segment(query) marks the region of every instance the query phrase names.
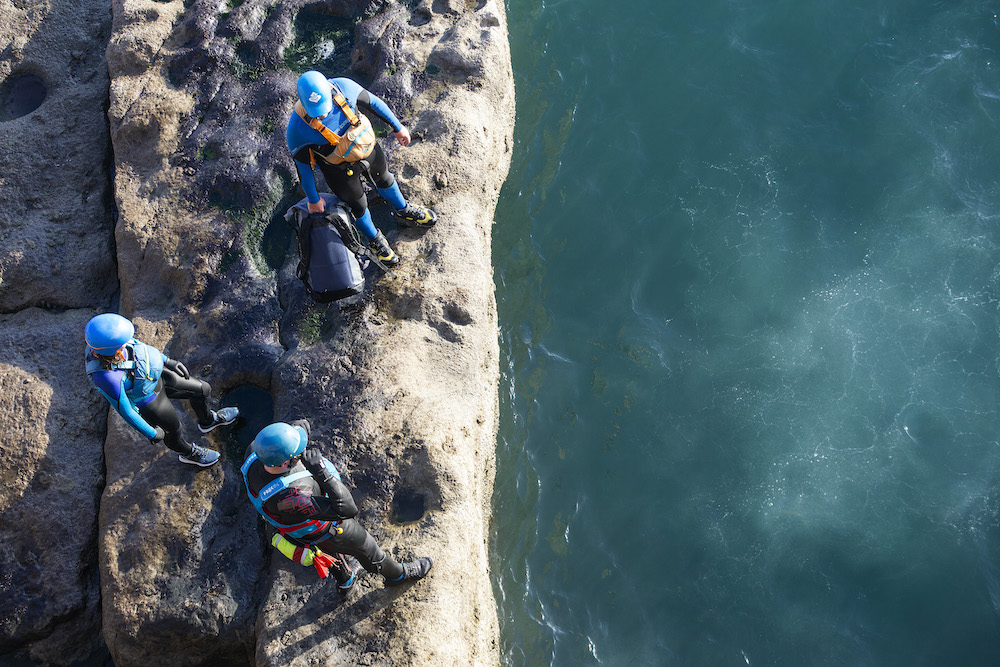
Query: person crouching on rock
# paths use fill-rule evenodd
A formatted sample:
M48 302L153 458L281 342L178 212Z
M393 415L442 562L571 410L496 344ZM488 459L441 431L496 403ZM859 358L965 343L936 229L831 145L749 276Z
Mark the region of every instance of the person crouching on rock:
M349 78L342 77L330 79L318 71L310 71L301 75L297 82L297 101L286 128L286 142L295 162L310 213L322 213L326 206L317 191L313 169L318 166L332 192L350 208L360 231L368 239L370 248L384 264L391 266L399 263L399 258L389 246L383 234L374 227L361 178L362 168L367 169L382 196L393 207L396 216L409 226L430 227L436 223L436 215L432 210L406 202L388 166L384 151L376 141L374 130L366 114L358 112L359 107L392 127L397 142L404 147L410 145L411 137L409 131L382 100Z
M400 564L382 550L364 527L355 519L358 509L350 492L342 482L336 468L315 449L306 449L310 428L307 420L273 423L261 430L251 444L242 471L248 496L258 513L287 539L297 544L312 546L327 554L345 554L354 556L367 571L384 576L385 586L395 586L425 577L432 567L432 559L425 557ZM345 594L354 585L355 575L349 571L345 577L338 573L338 589Z
M91 382L129 424L155 444L162 442L178 454L181 462L203 467L212 466L219 458L218 452L186 441L183 436L181 422L169 399L188 399L195 413L201 433L208 433L217 427L234 423L239 412L237 407L227 407L216 411L209 409L207 403L211 390L208 383L191 377L185 366L152 347L134 339L134 325L127 319L112 312L93 317L85 327L86 350L85 367Z

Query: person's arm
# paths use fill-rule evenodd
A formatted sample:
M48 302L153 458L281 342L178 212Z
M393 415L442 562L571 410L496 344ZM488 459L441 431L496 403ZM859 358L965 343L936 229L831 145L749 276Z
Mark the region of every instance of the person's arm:
M313 170L310 165L294 160L299 175L301 186L307 198L310 212L322 212L325 208L324 203L317 190L314 174ZM313 206L319 206L319 210L313 210Z
M156 439L159 434L156 429L147 423L140 415L126 394L124 385L125 377L125 371L116 370L95 372L92 376L93 382L100 392L127 422L134 428L150 440Z
M369 91L363 89L359 94L357 99L358 105L362 111L369 115L373 115L397 132L401 131L405 127L383 100Z
M342 483L335 481L323 492L332 492L331 497L308 495L294 486L286 489L267 501L268 506L272 505L277 511L277 517L280 521L291 524L314 520L339 521L355 517L358 511L350 493Z
M322 517L337 520L352 518L358 514L358 509L350 491L331 471L331 465L313 448L303 453L302 458L303 464L326 495L326 498L315 498L316 506L323 515Z
M321 199L317 190L313 169L310 163L309 150L309 139L305 133L310 128L293 112L286 128L286 144L293 158L300 181L301 187L307 198L309 213L321 212L325 210L325 202Z
M411 141L411 136L407 127L401 123L385 102L375 95L366 90L362 90L358 97L358 105L363 111L375 116L393 128L393 134L399 144L404 147L408 146Z

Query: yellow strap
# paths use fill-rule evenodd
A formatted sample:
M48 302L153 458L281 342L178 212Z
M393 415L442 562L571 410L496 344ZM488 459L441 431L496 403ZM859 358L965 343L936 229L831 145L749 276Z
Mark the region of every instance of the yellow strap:
M341 137L328 128L317 118L310 117L299 100L294 103L294 110L310 127L319 132L330 144L335 146L339 144ZM342 93L337 92L332 96L334 100L348 119L353 128L357 126L362 122L359 117L348 104ZM309 148L310 162L311 169L316 167L316 159L313 151ZM331 83L331 91L335 90Z

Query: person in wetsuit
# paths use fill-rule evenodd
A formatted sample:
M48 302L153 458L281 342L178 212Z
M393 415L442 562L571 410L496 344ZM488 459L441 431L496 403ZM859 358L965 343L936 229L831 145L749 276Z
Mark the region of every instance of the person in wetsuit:
M403 148L410 144L411 138L408 128L402 124L385 102L349 78L343 77L328 79L321 72L309 71L300 76L297 83L298 102L289 119L286 130L286 143L294 159L310 213L323 213L325 206L317 191L313 168L319 167L331 191L350 208L359 229L369 241L370 249L387 265L397 265L400 259L389 246L384 236L373 224L361 178L361 165L368 169L381 195L391 204L397 217L410 226L429 227L436 223L436 215L432 210L406 202L388 166L383 150L374 139L374 130L368 126L373 147L370 154L361 159L365 164L359 165L357 159L342 161L339 153L343 153L347 143L336 141L352 128L351 117L358 118L358 110L377 118L392 128L397 141ZM335 144L323 130L333 132Z
M341 480L337 469L315 449L306 449L310 429L308 420L297 420L289 423L276 422L261 430L248 449L248 455L241 469L248 497L260 515L286 538L300 545L311 545L328 554L345 554L355 557L366 571L383 575L386 586L396 586L425 577L432 567L432 559L425 557L401 564L383 551L372 536L356 519L358 509L350 492ZM355 578L352 572L346 577L338 573L338 588L344 593L353 586Z
M129 425L156 444L162 442L170 449L178 453L181 462L203 467L213 465L219 458L218 452L187 442L184 437L180 420L169 399L184 399L189 401L195 413L201 433L208 433L217 427L233 423L238 415L238 407L227 407L216 411L209 409L207 402L211 392L210 384L193 377L181 362L171 359L157 349L134 339L134 325L127 319L111 312L93 317L85 327L86 350L85 355L85 369L92 383L125 420Z

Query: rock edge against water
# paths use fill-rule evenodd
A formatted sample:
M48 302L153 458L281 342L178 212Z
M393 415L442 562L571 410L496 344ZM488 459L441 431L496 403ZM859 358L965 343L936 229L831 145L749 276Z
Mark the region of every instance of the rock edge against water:
M0 348L3 487L0 493L0 663L94 664L107 649L117 665L495 664L499 659L497 621L487 554L497 419L498 349L490 239L495 204L510 161L514 100L504 9L496 0L228 2L129 0L107 3L19 0L0 7L0 82L27 71L46 81L48 98L36 111L0 121L0 131L21 169L0 181L4 246L0 259ZM251 423L306 416L313 422L313 443L343 470L361 508L361 520L397 559L431 555L436 566L426 581L390 590L365 575L346 604L311 572L272 552L241 487L239 441L216 430L206 442L223 453L222 463L204 471L181 465L170 451L150 445L107 410L81 373L82 326L94 313L116 308L136 321L138 337L165 350L212 384L216 396L254 386L273 397L273 416L262 401L251 406ZM311 303L294 275L294 253L277 217L288 204L294 174L282 136L299 63L324 56L388 101L416 138L407 150L383 142L405 195L436 208L442 222L428 231L398 227L384 203L372 203L375 221L406 260L392 278L369 271L365 298L346 308ZM313 52L285 48L313 40ZM184 413L188 436L196 435L190 413Z

